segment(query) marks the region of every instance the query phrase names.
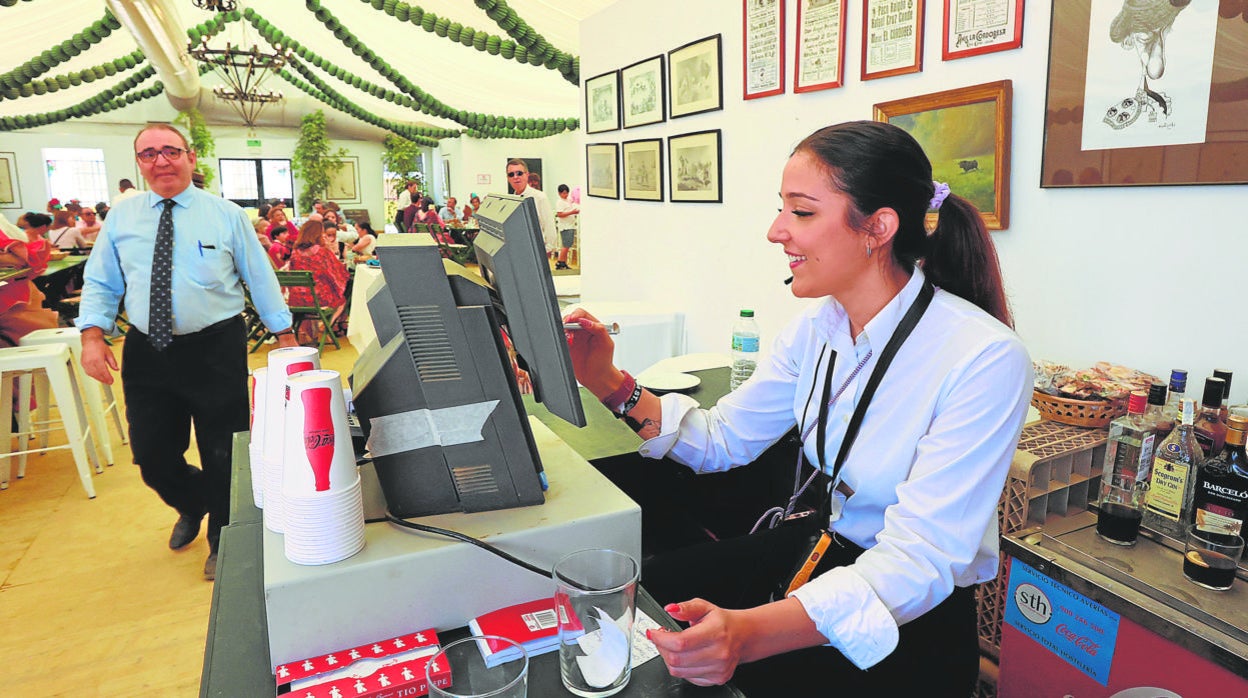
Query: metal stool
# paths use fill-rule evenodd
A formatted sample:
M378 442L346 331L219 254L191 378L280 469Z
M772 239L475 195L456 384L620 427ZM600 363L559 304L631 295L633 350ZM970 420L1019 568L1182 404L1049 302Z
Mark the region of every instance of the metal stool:
M81 366L82 350L81 333L76 327L35 330L20 339L20 346L29 346L53 344L64 344L68 346L73 357L79 383L82 389L95 440L106 464L110 466L114 464L111 440L106 418L111 411L123 444L127 442L127 432L120 413L120 406L115 398L111 385L101 383L86 376ZM42 375L35 379L35 388L38 411L36 423L42 425L48 423L48 385ZM47 447L47 431L41 436L41 446Z
M11 471L11 458L18 457L18 478L24 477L27 457L29 453L63 449L71 449L80 479L89 497L94 499L95 493L88 464L88 457L98 474L103 471L96 451L91 442L90 429L83 404L79 398L79 383L71 351L65 343L37 346L23 346L0 349L0 412L0 442L6 450L10 446L13 402L13 379L19 381L18 450L0 454L0 489L7 489ZM28 439L32 432L29 410L33 374L38 371L45 372L58 404L68 441L66 445L28 449Z

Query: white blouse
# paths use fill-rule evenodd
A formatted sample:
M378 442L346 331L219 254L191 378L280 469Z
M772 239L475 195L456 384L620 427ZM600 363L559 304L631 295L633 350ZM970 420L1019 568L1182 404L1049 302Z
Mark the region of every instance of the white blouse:
M1032 365L1021 340L1008 328L968 301L938 289L929 308L895 357L875 393L840 477L855 493L847 500L836 491L844 510L830 528L866 550L854 564L828 571L794 592L821 633L854 664L865 669L887 657L898 644L898 627L937 606L957 587L994 579L998 568L997 505L1026 415L1032 386ZM870 356L828 413L824 462L831 469L858 399L885 345L921 288L924 276L917 268L910 281L865 327L855 343L844 308L831 298L808 309L786 327L752 377L710 410L701 410L693 399L676 393L662 396L662 434L642 444L640 454L652 458L670 457L698 472L720 471L750 463L806 414L803 430L817 418L829 353L835 352L832 393L843 384L864 357ZM809 463L819 464L814 430L802 446Z

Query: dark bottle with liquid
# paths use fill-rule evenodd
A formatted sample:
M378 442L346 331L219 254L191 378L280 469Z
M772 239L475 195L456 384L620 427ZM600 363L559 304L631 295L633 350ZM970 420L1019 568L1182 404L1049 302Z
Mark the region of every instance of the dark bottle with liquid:
M1248 418L1237 416L1229 416L1226 443L1222 451L1216 457L1206 460L1200 467L1194 494L1195 522L1199 528L1210 532L1240 535L1244 532L1244 523L1248 518L1248 454L1245 450L1245 434L1248 430Z
M1145 415L1145 420L1152 425L1157 441L1164 439L1173 430L1175 421L1165 415L1165 411L1168 389L1165 383L1152 383L1148 395L1148 404Z
M1216 369L1212 372L1214 377L1222 379L1225 383L1222 404L1221 402L1220 415L1221 420L1225 425L1228 421L1229 407L1229 402L1232 379L1232 371L1224 369Z
M1225 388L1225 380L1210 376L1205 382L1201 404L1194 425L1195 435L1205 458L1211 458L1221 453L1226 437L1226 425L1220 416Z

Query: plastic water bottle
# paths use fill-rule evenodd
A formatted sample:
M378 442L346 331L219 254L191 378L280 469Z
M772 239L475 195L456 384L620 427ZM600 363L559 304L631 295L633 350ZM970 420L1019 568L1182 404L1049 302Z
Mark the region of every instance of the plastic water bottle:
M732 333L732 350L733 360L730 381L730 390L735 390L750 377L755 370L759 354L760 331L754 317L754 311L749 309L743 309L733 326Z

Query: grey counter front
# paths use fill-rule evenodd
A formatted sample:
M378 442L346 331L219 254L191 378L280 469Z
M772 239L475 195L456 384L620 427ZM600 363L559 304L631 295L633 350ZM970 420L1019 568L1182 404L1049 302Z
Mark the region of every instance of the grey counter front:
M231 522L222 532L212 610L206 643L200 695L227 698L276 695L275 678L270 669L266 613L263 588L263 528L259 511L252 503L250 471L247 454L247 433L235 434ZM621 696L676 696L693 695L710 698L742 696L734 687L699 688L671 677L661 659L654 659L634 670L630 683ZM530 696L554 696L567 694L560 685L557 655L546 654L533 658L530 674ZM671 629L679 627L642 588L638 598L638 606L658 622ZM443 642L467 635L466 628L457 628L442 635Z

